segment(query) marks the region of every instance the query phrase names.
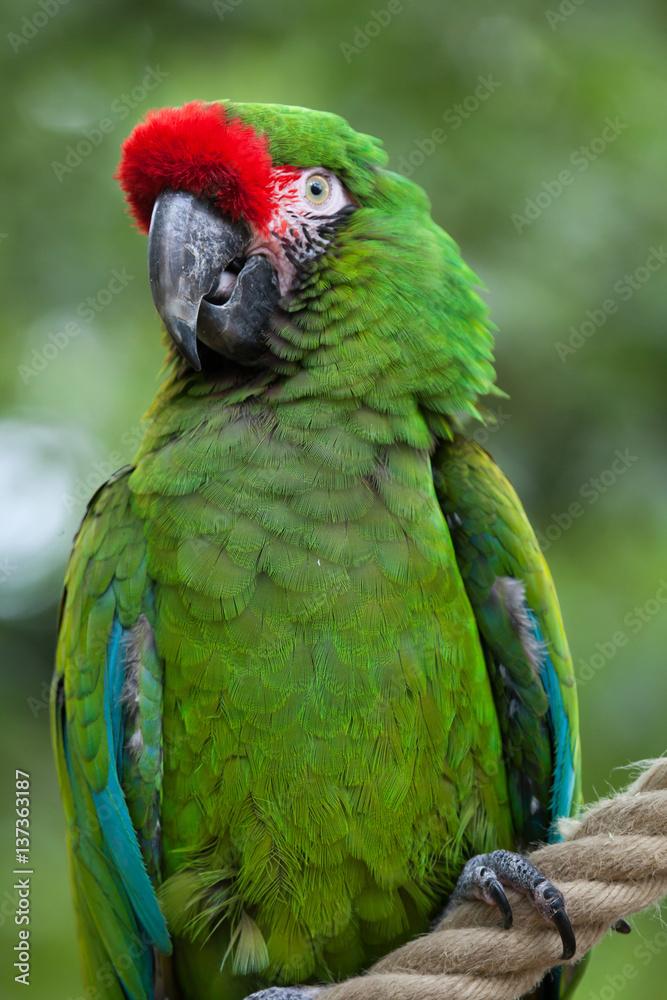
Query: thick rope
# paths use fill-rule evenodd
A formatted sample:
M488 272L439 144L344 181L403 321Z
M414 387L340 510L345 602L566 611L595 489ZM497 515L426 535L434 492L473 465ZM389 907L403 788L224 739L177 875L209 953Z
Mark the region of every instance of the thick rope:
M537 985L548 969L560 963L561 943L558 932L538 916L526 898L507 889L514 916L514 925L508 932L502 929L497 911L483 902L462 902L446 916L433 932L414 940L383 958L366 974L329 987L311 991L321 1000L516 1000ZM566 841L541 848L530 855L531 861L563 891L577 940L577 951L568 964L575 963L600 940L616 921L653 905L667 895L667 758L653 761L627 791L593 805L577 820L562 821L561 827Z

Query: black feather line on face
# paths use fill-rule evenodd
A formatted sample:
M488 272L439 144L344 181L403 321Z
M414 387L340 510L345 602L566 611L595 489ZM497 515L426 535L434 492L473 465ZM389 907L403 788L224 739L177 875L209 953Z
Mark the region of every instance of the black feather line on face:
M322 221L325 225L317 227L318 232L327 231L335 232L342 224L348 220L358 207L357 205L349 204L342 207L338 212L333 215L325 216L313 216L314 221Z
M322 215L308 214L300 232L290 229L293 240L281 235L280 241L287 259L297 271L297 276L303 274L313 262L325 253L337 232L348 220L356 210L358 206L354 205L346 205L333 215Z
M310 261L301 261L295 254L292 248L289 245L285 247L285 256L289 262L295 269L298 272L303 269L304 265Z

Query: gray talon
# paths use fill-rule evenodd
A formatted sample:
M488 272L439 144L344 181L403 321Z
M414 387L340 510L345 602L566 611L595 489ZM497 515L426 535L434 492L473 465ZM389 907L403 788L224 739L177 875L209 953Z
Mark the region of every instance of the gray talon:
M506 929L512 925L512 910L502 886L511 887L528 896L540 915L555 926L560 935L563 947L562 960L567 961L576 953L576 936L566 912L566 902L560 890L544 876L536 866L519 854L503 850L498 850L488 854L475 856L466 863L450 899L450 905L455 905L459 899L479 899L497 907L501 914Z
M513 921L513 916L510 904L504 891L500 883L494 878L488 889L489 893L492 897L503 918L503 925L505 930L509 929L512 925Z

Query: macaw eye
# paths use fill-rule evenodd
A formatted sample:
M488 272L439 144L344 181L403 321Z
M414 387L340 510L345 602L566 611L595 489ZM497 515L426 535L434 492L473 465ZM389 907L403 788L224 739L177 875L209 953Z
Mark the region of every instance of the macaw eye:
M320 205L327 201L331 191L330 182L321 174L313 174L307 179L305 192L307 199L312 203Z

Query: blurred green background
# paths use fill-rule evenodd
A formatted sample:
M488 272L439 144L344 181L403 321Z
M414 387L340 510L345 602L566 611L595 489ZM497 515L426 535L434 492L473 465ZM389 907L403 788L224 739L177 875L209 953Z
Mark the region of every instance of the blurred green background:
M131 227L113 176L121 142L146 108L200 98L284 102L337 111L358 129L383 137L393 167L408 172L429 191L435 218L452 234L485 284L496 324L499 383L511 396L496 410L497 426L477 432L514 481L543 543L556 580L580 678L586 797L593 798L625 783L627 763L667 751L665 643L667 639L667 529L665 316L667 263L664 259L667 9L659 0L564 0L560 3L418 0L367 3L164 0L158 3L63 0L5 0L1 17L3 195L0 210L1 354L0 379L0 742L4 762L1 785L0 990L5 997L25 995L13 978L13 779L17 766L32 775L32 1000L64 1000L81 996L60 806L50 750L45 695L52 670L56 608L67 552L88 496L137 447L140 419L156 389L162 351L146 273L146 242ZM637 919L633 936L610 938L597 950L579 995L586 1000L657 1000L667 993L667 936L654 916Z

